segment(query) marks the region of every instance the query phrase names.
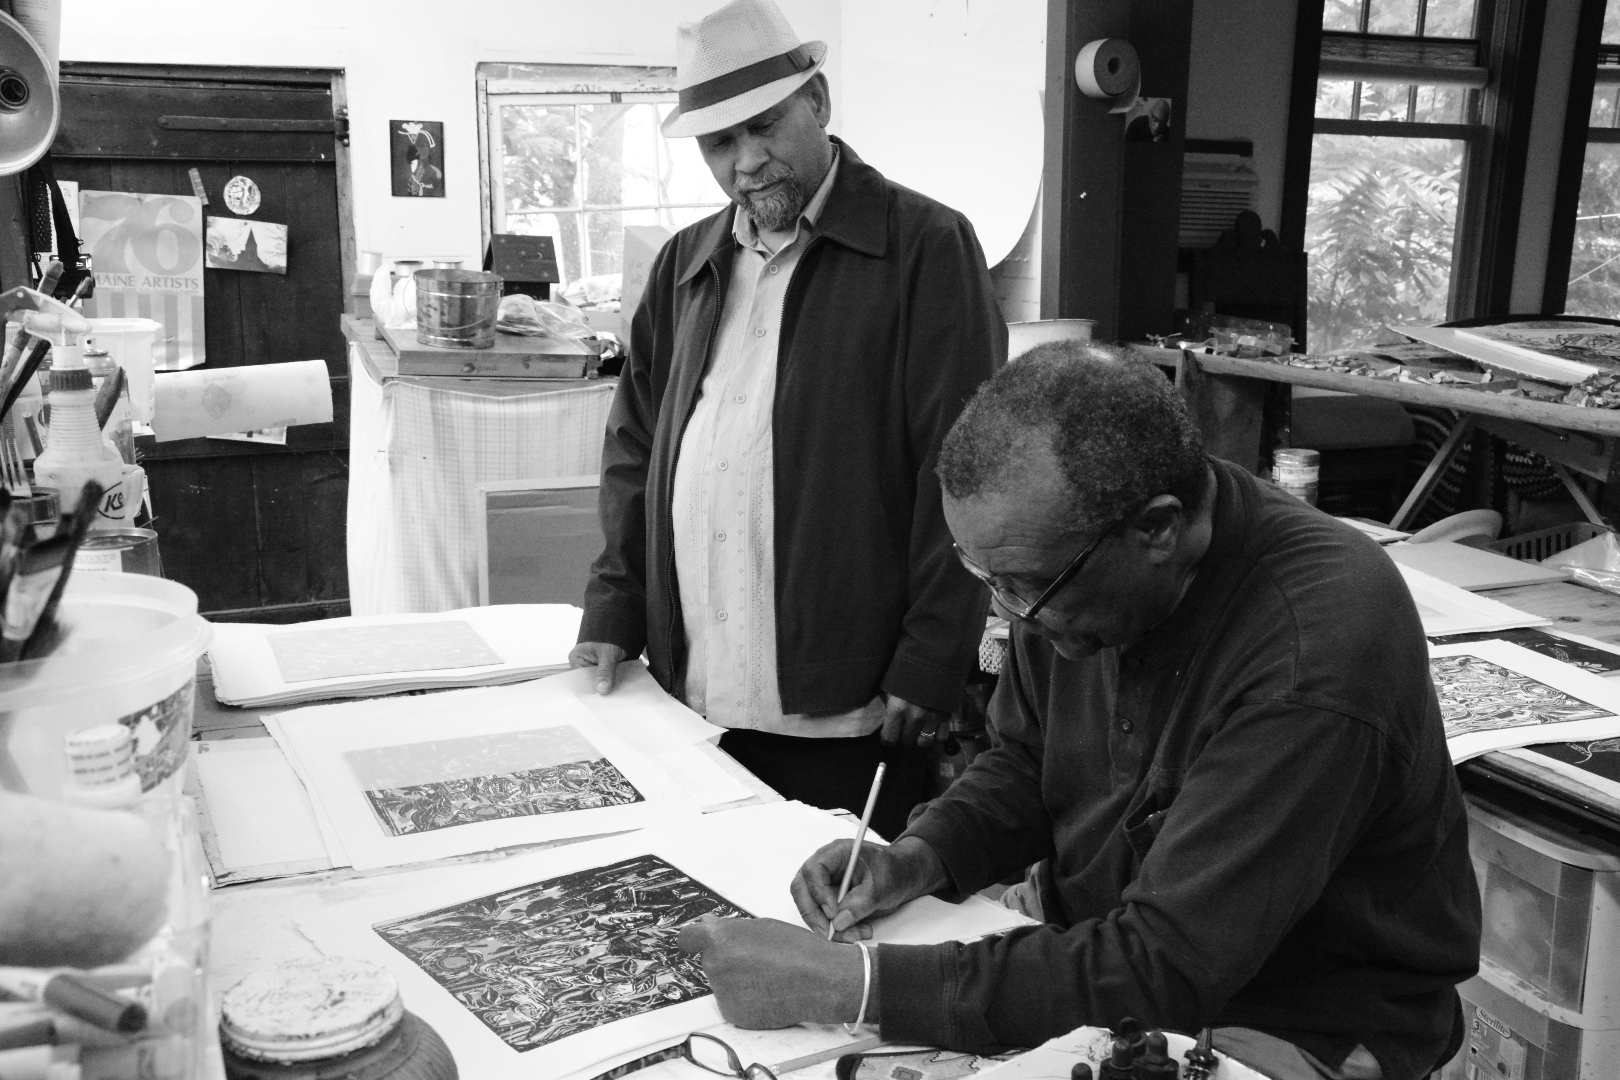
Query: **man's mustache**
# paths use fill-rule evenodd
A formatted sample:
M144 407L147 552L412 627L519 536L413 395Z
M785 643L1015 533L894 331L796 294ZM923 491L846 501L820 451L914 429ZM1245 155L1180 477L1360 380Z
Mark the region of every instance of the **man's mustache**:
M780 168L774 172L761 174L747 184L739 183L736 189L740 194L750 194L771 186L781 181L791 179L794 172L788 168Z

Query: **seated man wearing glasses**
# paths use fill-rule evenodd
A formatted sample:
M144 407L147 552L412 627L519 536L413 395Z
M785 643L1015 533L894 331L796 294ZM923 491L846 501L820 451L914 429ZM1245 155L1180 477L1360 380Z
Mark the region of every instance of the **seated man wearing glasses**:
M1181 399L1158 369L1120 349L1070 343L1040 347L1010 364L981 389L950 432L939 461L946 514L961 556L1015 626L991 713L996 743L890 847L866 846L847 899L835 902L849 844L828 845L807 863L791 887L811 933L758 919L694 924L682 944L701 953L724 1014L745 1027L853 1020L863 998L886 1040L976 1051L1033 1045L1083 1024L1112 1026L1125 1016L1186 1032L1215 1027L1215 1046L1277 1078L1424 1078L1459 1047L1462 1017L1455 985L1476 971L1481 918L1461 793L1449 759L1417 610L1394 564L1365 536L1230 464L1207 458ZM823 940L830 922L845 943L869 936L868 920L927 893L961 898L1028 868L1025 908L1043 923L972 944L874 947L868 984L861 953Z

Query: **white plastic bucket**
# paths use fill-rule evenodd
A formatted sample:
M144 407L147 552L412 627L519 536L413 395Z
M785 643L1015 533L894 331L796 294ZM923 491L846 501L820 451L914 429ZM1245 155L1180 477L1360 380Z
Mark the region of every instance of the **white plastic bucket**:
M131 318L93 318L89 320L92 331L83 341L84 346L106 351L125 371L128 382L133 419L146 424L152 421L155 377L152 350L155 334L162 329L162 324L151 319Z
M127 574L73 574L58 610L65 638L49 658L0 666L0 787L55 798L68 775L62 740L71 732L90 725L119 721L134 730L137 768L146 791L165 784L178 793L192 727L196 664L211 639L212 626L197 614L197 595L184 586L161 578Z

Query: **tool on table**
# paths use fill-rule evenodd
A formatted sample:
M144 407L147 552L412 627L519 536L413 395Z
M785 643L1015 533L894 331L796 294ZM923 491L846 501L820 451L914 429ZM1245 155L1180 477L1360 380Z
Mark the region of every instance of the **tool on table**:
M65 517L55 536L39 545L34 550L65 539L61 553L63 561L44 606L23 645L20 659L34 659L51 654L62 635L54 616L72 571L74 559L97 513L105 488L93 479L84 483L78 503L70 516ZM6 643L0 637L0 646Z
M27 330L20 324L7 342L3 360L0 364L0 386L5 385L16 365L20 360L30 336ZM53 260L44 270L37 292L44 296L53 298L56 287L64 272L63 263Z
M1112 1044L1108 1060L1101 1063L1100 1067L1099 1080L1132 1080L1132 1067L1134 1059L1130 1042L1127 1038L1116 1036Z
M95 1025L103 1030L128 1034L140 1031L146 1026L147 1012L140 1003L110 993L91 984L74 971L0 966L0 989L12 996L24 1000L42 1002L71 1016Z
M852 843L851 851L837 897L837 904L841 905L848 894L859 857L861 846L873 815L886 769L886 763L880 762L877 767L856 835ZM827 935L828 942L832 940L835 932L833 922L830 920Z
M20 287L0 294L0 316L36 301L32 298L46 301L58 324L57 331L76 335L88 332L91 326L78 312L59 302ZM4 399L0 406L0 418L8 415L27 382L37 371L50 347L50 341L37 337L27 350L10 380L4 384ZM79 303L93 289L93 279L87 277L81 281L68 304ZM27 293L32 295L18 298L17 293Z
M1132 1066L1132 1080L1177 1080L1179 1072L1179 1063L1169 1056L1167 1039L1161 1030L1153 1030L1146 1034L1144 1040L1144 1051Z
M94 406L97 429L105 428L116 406L120 395L123 391L127 377L122 367L116 367L104 379L96 394Z
M1212 1048L1212 1028L1204 1027L1199 1033L1195 1047L1184 1055L1185 1064L1182 1074L1184 1080L1211 1080L1219 1062Z

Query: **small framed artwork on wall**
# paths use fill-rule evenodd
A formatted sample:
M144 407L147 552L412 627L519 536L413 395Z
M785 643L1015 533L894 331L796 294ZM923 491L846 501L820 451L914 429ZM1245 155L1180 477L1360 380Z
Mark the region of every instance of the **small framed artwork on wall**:
M444 197L443 122L390 120L390 142L392 194L397 197Z

